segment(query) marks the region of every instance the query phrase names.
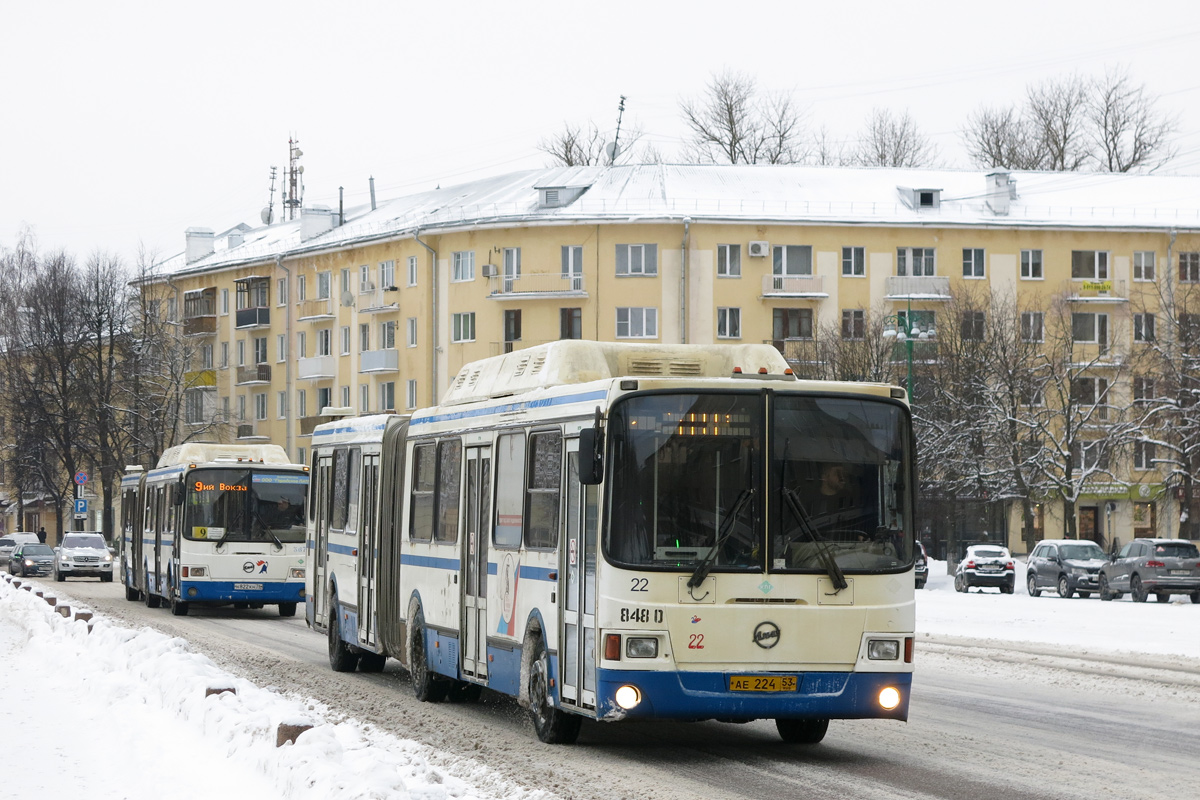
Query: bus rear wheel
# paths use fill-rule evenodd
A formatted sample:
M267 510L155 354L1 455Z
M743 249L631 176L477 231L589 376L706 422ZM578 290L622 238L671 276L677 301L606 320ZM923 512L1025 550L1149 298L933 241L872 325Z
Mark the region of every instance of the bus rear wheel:
M330 667L337 672L353 672L359 661L359 655L351 650L350 646L340 637L337 603L331 605L327 632L328 636L328 652Z
M785 719L781 718L775 720L777 729L781 737L785 742L810 745L820 743L825 736L828 729L829 719Z
M159 596L154 594L147 589L143 594L143 598L146 606L149 608L160 608L163 599Z
M449 686L448 682L435 676L429 668L426 655L423 613L418 611L413 622L409 668L415 697L422 702L440 702L445 699Z
M140 592L136 588L126 585L125 588L125 599L128 601L136 601L140 599Z
M567 713L553 706L550 698L549 660L544 641L538 635L530 664L528 692L529 692L529 710L535 731L540 741L551 744L570 744L575 742L578 737L582 723L582 716Z
M294 617L297 609L297 602L280 602L278 608L279 617Z

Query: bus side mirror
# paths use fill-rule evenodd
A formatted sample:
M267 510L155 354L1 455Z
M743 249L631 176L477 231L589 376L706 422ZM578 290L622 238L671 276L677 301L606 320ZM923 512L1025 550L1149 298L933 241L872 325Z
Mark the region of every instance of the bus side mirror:
M181 506L184 502L185 488L182 481L174 484L173 489L172 501L175 506Z
M603 434L597 426L580 430L578 455L579 461L579 480L582 485L597 485L602 482L604 470L603 463Z

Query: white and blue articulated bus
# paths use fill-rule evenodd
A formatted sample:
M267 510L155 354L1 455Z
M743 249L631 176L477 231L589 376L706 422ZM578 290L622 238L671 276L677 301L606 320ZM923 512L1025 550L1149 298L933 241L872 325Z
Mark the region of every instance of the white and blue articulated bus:
M327 635L333 669L380 671L389 656L405 664L421 700L472 699L483 687L516 697L529 711L537 735L545 742L573 742L583 720L679 719L772 720L788 742L818 743L832 718L908 718L914 630L914 440L904 390L881 384L798 381L771 345L637 345L564 340L472 363L461 369L440 405L407 416L383 415L334 420L314 429L309 525L308 620Z
M289 463L285 450L277 445L233 445L189 443L166 450L155 469L128 468L122 482L122 540L120 567L128 600L143 599L150 608L167 604L175 615L186 615L191 605L202 604L258 608L277 604L280 616L294 616L298 603L304 601L305 545L305 507L309 479L307 466Z

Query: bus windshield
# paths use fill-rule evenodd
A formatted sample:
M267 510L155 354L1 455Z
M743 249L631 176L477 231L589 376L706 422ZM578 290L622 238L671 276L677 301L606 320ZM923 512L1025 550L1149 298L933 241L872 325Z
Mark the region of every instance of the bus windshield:
M606 556L615 564L642 569L746 571L845 572L899 571L912 565L914 545L911 526L908 418L901 405L882 401L773 392L664 394L633 396L615 405L609 417L611 479L610 512L604 540Z
M305 518L304 511L308 479L307 475L291 472L276 472L254 469L201 468L190 472L187 477L185 504L184 533L186 539L204 541L252 541L303 542L305 537Z

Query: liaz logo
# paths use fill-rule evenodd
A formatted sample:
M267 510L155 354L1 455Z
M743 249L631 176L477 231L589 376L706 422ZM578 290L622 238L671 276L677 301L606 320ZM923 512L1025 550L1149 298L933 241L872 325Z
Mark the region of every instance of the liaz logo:
M267 562L264 560L260 560L255 564L259 567L258 574L265 574L267 571Z
M701 618L697 615L693 615L690 621L694 624L701 622Z

